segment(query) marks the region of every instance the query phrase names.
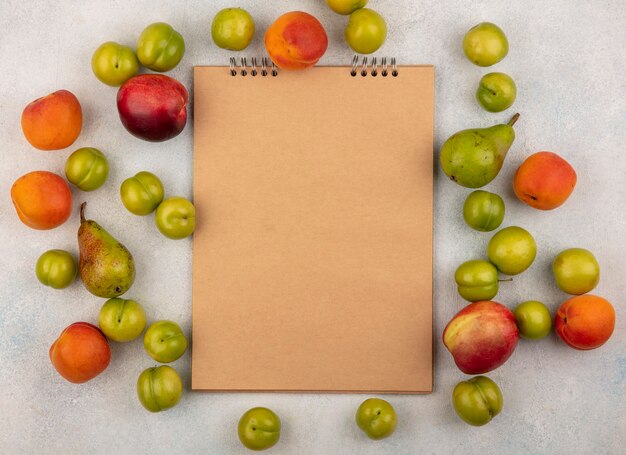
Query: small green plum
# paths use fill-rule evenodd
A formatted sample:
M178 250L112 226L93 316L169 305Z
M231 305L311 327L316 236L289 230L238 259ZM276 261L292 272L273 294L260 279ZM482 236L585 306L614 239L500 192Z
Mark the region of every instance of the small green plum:
M487 424L494 417L500 413L503 406L503 399L501 391L497 384L492 380L485 376L476 376L466 381L461 381L455 387L453 393L453 406L458 416L467 423L474 426L481 426Z
M511 107L515 100L517 91L515 83L511 77L504 73L496 72L485 74L480 80L479 85L476 93L476 97L480 105L486 110L490 112L501 112Z
M142 65L154 71L161 72L166 72L176 67L182 58L185 52L185 43L181 34L174 29L171 25L162 22L158 22L149 25L144 29L139 37L137 45L137 57Z
M226 8L218 12L213 19L211 29L211 36L216 45L221 48L230 50L239 51L248 47L252 40L255 32L255 24L251 15L245 10L241 8Z
M143 216L147 215L153 212L163 200L164 194L164 188L159 178L155 175L146 171L142 171L123 181L120 187L120 197L125 207L132 213L136 215Z
M57 249L47 251L40 256L36 264L36 276L41 283L55 289L62 289L68 287L74 282L77 275L77 268L75 259L68 251Z
M387 26L383 17L373 10L366 8L360 8L351 13L346 27L344 33L345 38L349 46L356 52L362 54L371 54L380 48L386 40L387 30Z
M376 398L371 398L364 401L358 408L355 416L358 427L371 439L378 440L388 437L394 432L397 422L397 416L395 411L391 404L382 399Z
M342 15L348 15L356 10L365 7L369 0L326 0L327 5L335 12Z
M151 357L158 362L163 363L169 363L174 361L181 357L187 349L188 343L186 338L179 325L174 322L166 320L160 320L150 325L144 335L144 348Z
M507 275L516 275L526 270L533 262L536 256L536 242L530 233L521 227L511 226L498 231L490 240L488 244L487 253L488 258L497 268L501 272Z
M469 194L465 201L463 209L463 216L466 223L472 228L479 231L484 232L492 231L500 226L505 216L505 204L501 197L497 194L482 190L476 190Z
M459 294L466 300L474 302L474 301L491 300L498 292L499 287L498 280L498 272L495 266L489 262L484 260L470 260L460 265L455 272L455 280L457 284Z
M475 64L482 67L487 67L499 62L507 55L509 49L507 37L504 33L497 25L488 22L484 22L478 24L470 29L466 34L463 40L463 50L468 59Z
M181 197L172 197L161 202L157 208L155 215L155 221L158 229L163 235L171 239L182 239L191 235L195 228L195 209L193 203L186 199Z
M139 62L135 53L130 47L119 44L115 42L106 42L99 46L93 54L91 62L92 70L96 77L102 82L110 86L118 87L131 78L137 75L139 71Z
M591 251L581 248L570 248L559 253L555 258L552 265L553 273L559 288L564 292L574 295L582 295L594 289L598 283L600 278L600 268L598 262Z
M176 370L172 367L163 365L146 369L140 375L137 382L137 392L139 400L143 407L151 412L160 412L174 407L179 401L182 395L183 389L182 382Z
M254 407L243 414L238 423L238 435L241 442L248 449L259 451L268 449L276 444L280 440L281 423L280 418L270 409L263 407Z
M539 339L545 337L550 332L552 325L552 318L549 310L543 302L535 301L526 301L521 303L515 308L514 313L519 332L521 336L527 339Z
M99 315L98 322L100 328L105 335L111 340L118 342L127 342L136 339L143 331L146 325L146 315L141 305L137 301L118 298L113 298L106 301L101 308Z
M90 147L84 147L73 152L66 161L65 168L65 174L68 181L76 186L83 191L92 191L101 187L107 179L109 171L109 167L107 158L100 150Z

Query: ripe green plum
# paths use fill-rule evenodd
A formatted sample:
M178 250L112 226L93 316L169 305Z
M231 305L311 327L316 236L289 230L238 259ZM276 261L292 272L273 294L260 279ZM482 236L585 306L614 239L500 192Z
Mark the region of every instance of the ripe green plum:
M346 27L344 33L345 38L349 46L356 52L362 54L369 54L374 52L380 48L386 40L387 30L387 26L383 17L373 10L366 8L360 8L351 13Z
M505 110L512 106L516 98L517 89L514 81L508 74L497 72L493 72L485 75L480 79L479 85L476 93L476 97L480 105L486 110L490 112L500 112Z
M364 401L357 410L355 418L358 426L368 437L375 440L379 440L390 436L395 430L397 422L397 416L395 411L391 404L382 399L376 398L371 398Z
M187 349L188 343L186 338L179 325L174 322L167 320L161 320L152 324L144 334L144 348L151 357L158 362L163 363L169 363L174 361L181 357Z
M463 41L463 50L468 59L475 64L482 67L487 67L499 62L507 55L509 49L507 37L504 33L497 25L488 22L484 22L478 24L470 29L466 34Z
M348 15L352 13L356 10L365 7L369 0L326 0L327 5L335 12L342 15Z
M238 423L238 435L241 442L246 448L258 451L268 449L276 444L280 440L281 423L280 418L270 409L263 407L255 407L243 414Z
M485 376L476 376L467 381L462 381L457 384L453 392L453 406L458 416L467 423L474 426L481 426L486 424L492 420L492 418L499 414L503 406L503 399L501 391L497 384L492 380Z
M505 216L505 204L501 197L497 194L482 190L476 190L469 194L465 201L463 209L463 214L465 222L472 228L479 231L484 232L492 231L500 226Z
M73 152L66 161L65 168L65 174L68 181L76 186L83 191L92 191L101 187L105 182L108 176L109 170L108 161L106 157L100 150L90 147L83 147Z
M176 67L182 58L185 52L185 43L181 34L174 29L171 25L162 22L158 22L149 25L144 29L139 37L137 44L137 57L142 65L154 71L161 72L166 72Z
M215 16L212 22L211 31L212 38L216 45L221 48L230 50L239 51L245 49L249 45L253 38L255 31L255 24L251 15L245 10L241 8L226 8L218 12Z
M146 171L142 171L123 181L120 187L120 196L124 206L132 213L136 215L143 216L150 214L157 208L162 201L164 196L164 188L159 178L155 175Z
M36 276L41 283L55 289L62 289L68 287L74 282L77 275L77 268L75 259L68 251L57 249L47 251L40 256L36 264Z
M519 332L522 337L529 339L539 339L547 336L551 329L552 325L552 318L549 310L543 302L535 301L526 301L521 303L515 308L514 313Z
M161 366L148 368L141 373L137 382L137 392L139 400L143 407L151 412L160 412L174 407L179 401L182 395L183 388L181 379L176 370L172 367L163 365Z
M498 231L490 240L488 244L487 253L488 258L497 268L501 272L507 275L516 275L526 270L533 262L536 256L536 243L532 235L523 228L515 226L511 226Z
M192 202L182 197L171 197L160 203L156 210L155 221L158 229L163 235L171 239L182 239L191 235L195 229L195 208Z
M480 260L470 260L460 265L455 272L455 280L457 284L459 294L466 300L474 302L474 301L491 300L498 292L499 287L498 280L498 272L495 266L488 261Z
M102 82L110 86L119 87L126 81L139 73L139 62L135 53L130 47L122 45L118 43L109 41L104 43L97 48L92 57L91 64L93 73Z
M146 315L141 305L137 301L118 298L113 298L106 301L101 308L99 315L98 322L100 328L105 335L110 339L117 342L127 342L136 339L143 331L146 325Z
M582 295L594 289L600 280L600 268L598 262L591 251L581 248L570 248L559 253L555 258L552 265L553 272L558 286L561 290L569 294L576 295Z

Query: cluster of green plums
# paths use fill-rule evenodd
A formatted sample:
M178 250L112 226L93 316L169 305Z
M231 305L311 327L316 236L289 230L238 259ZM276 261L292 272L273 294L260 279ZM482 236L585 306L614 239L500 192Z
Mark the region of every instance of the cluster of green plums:
M242 444L249 449L258 451L267 449L275 445L280 440L281 420L272 410L264 407L255 407L244 413L238 422L238 435ZM355 415L356 424L370 439L379 440L390 436L395 430L397 422L397 415L392 405L385 400L377 398L370 398L361 403Z
M468 59L475 64L482 67L489 67L501 61L508 53L509 47L507 38L503 31L495 24L487 22L483 22L470 29L466 34L463 41L463 50ZM476 97L480 105L489 112L500 112L509 108L515 101L517 89L514 80L508 75L501 72L492 72L483 76L480 81L476 93Z
M380 14L373 10L365 7L369 0L326 0L327 5L336 13L349 16L348 22L344 30L344 38L351 49L360 54L370 54L376 51L384 44L387 34L387 25L385 20Z
M175 30L168 24L161 22L157 22L146 27L139 36L137 43L136 52L130 47L111 41L106 42L99 46L94 53L91 61L92 71L99 80L107 85L116 87L121 86L124 82L138 74L140 65L157 72L167 72L176 67L183 57L185 50L185 43L181 34Z

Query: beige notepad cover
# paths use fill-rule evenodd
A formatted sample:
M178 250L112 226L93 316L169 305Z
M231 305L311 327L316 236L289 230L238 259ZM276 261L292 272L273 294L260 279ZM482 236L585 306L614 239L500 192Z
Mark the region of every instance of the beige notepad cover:
M194 73L194 196L198 224L193 239L192 388L217 391L302 391L423 393L432 391L432 250L434 73L433 66L402 66L397 77L351 77L349 67L316 67L300 72L280 72L277 77L230 76L228 67L196 67Z

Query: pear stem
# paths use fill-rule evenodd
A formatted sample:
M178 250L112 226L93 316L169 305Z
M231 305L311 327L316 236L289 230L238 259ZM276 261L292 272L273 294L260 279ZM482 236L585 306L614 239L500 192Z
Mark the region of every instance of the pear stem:
M82 224L85 220L84 212L87 202L83 202L80 206L80 221Z
M498 282L509 282L513 281L513 278L509 278L505 279L498 279Z
M516 122L519 119L520 115L521 114L518 113L514 114L508 123L509 124L507 125L512 127Z

